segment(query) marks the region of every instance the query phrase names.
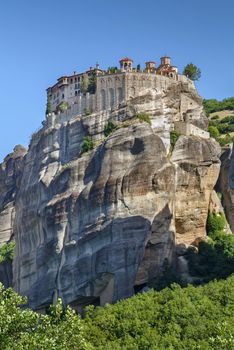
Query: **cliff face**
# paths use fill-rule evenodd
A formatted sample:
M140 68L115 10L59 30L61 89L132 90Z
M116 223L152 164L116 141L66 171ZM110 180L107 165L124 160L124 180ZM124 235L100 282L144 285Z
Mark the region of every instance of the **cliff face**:
M95 114L81 118L76 117L66 122L59 116L54 121L48 120L40 131L33 136L25 161L23 174L15 205L14 233L16 242L16 256L14 260L14 287L21 294L28 296L30 305L35 309L43 308L59 297L67 304L77 306L91 302L112 302L118 299L132 295L134 290L159 275L165 262L176 264L175 249L178 243L192 244L196 238L205 236L205 228L210 196L219 174L219 145L213 140L190 136L180 136L171 154L169 150L170 131L174 120L183 119L204 127L206 122L202 112L202 103L194 88L184 84L178 84L166 91L159 91L146 90L123 106L112 112ZM96 141L96 147L91 151L80 155L84 135L91 135ZM103 134L106 123L110 119L118 123L119 128L105 139ZM132 117L140 112L150 114L151 125Z
M24 162L24 155L26 154L26 150L21 146L16 146L13 152L7 156L2 164L0 164L0 246L4 243L10 240L13 233L14 215L15 214L14 210L15 200L16 194L19 188Z
M221 168L219 177L217 185L217 191L221 192L222 194L222 203L226 216L228 222L230 226L231 231L234 232L234 176L234 156L233 147L229 147L224 150L221 156Z
M24 157L27 151L21 146L16 146L13 152L7 156L2 164L0 164L0 247L4 244L10 241L13 237L13 230L15 215L15 200L20 184L24 163ZM0 263L0 281L7 287L12 286L12 266L11 262L8 261Z

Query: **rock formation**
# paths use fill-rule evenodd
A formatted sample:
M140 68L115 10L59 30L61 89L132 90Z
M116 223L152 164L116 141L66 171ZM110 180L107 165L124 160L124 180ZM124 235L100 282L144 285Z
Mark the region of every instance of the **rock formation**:
M14 211L15 197L18 189L20 185L20 181L23 169L24 159L24 155L26 154L26 150L21 146L15 146L13 153L9 154L0 165L0 246L4 243L10 240L13 233L14 215Z
M20 184L24 163L24 157L26 153L26 149L21 146L15 146L13 153L9 154L0 165L0 247L4 244L10 241L13 237L13 230L15 214L15 200ZM7 287L12 284L12 269L11 262L8 261L0 263L0 281Z
M178 83L166 90L158 91L147 89L116 110L82 117L78 116L66 121L62 120L59 116L52 120L48 118L41 129L33 135L24 163L23 173L17 194L15 205L14 234L16 242L16 255L14 261L14 287L19 293L28 296L29 304L35 309L44 308L59 297L66 303L78 307L90 303L99 303L111 302L132 295L135 288L139 288L161 273L164 262L175 264L175 252L176 244L192 244L196 238L206 236L205 226L211 194L219 174L219 160L220 148L213 139L205 139L194 136L180 136L172 152L170 148L170 132L173 128L174 119L182 118L200 127L205 127L206 123L202 110L202 101L192 85ZM96 143L95 148L89 152L81 154L83 140L89 134ZM104 138L104 128L109 119L119 126L108 137ZM151 120L151 125L136 118L139 113L147 113ZM12 233L12 224L8 225L8 232Z
M221 160L221 168L219 177L217 185L217 191L221 193L222 199L221 197L223 207L226 215L227 220L229 224L231 231L234 232L234 157L233 146L224 149L220 158Z

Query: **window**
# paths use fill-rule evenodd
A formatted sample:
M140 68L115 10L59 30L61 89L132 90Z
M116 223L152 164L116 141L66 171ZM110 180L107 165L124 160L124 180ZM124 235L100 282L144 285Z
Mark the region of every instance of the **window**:
M75 91L75 96L77 96L77 91Z
M65 94L62 94L62 98L63 100L65 96L63 95Z
M71 83L73 83L73 79L71 77L70 82Z

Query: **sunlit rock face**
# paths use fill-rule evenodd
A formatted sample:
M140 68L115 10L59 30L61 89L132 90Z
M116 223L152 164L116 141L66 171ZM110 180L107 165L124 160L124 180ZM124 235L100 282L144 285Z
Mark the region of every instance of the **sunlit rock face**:
M171 161L176 165L176 183L175 206L176 243L192 244L197 238L206 236L206 220L213 188L218 178L220 166L219 156L220 154L220 148L216 141L212 139L206 140L202 140L198 138L181 136L177 142L171 157Z
M99 303L112 302L132 295L135 289L139 288L160 274L165 263L176 264L175 248L177 243L192 244L196 238L206 236L205 227L210 197L219 173L219 147L215 141L194 136L180 136L172 152L170 148L170 134L175 120L189 120L200 127L205 127L206 121L202 112L202 102L193 86L179 83L159 91L146 89L128 101L127 106L119 106L117 110L64 120L61 116L47 121L41 129L33 135L28 152L24 159L23 173L13 206L15 213L13 221L16 250L13 273L14 287L17 292L28 297L29 305L35 309L44 308L59 297L66 303L76 307L90 303ZM96 142L95 149L81 155L81 146L86 135L91 135ZM108 120L115 121L120 127L104 139L104 129ZM143 113L149 114L151 121L151 125L134 117Z
M6 157L5 158L2 164L0 164L0 246L9 241L13 233L14 217L14 207L16 194L19 188L20 184L21 176L23 171L24 161L24 157L27 151L21 146L16 146L13 152Z
M226 148L223 152L221 156L221 168L219 177L217 185L217 191L222 194L222 203L231 231L234 232L234 158L233 145Z
M24 157L26 153L26 149L21 146L16 146L13 152L6 157L5 158L2 164L0 164L0 247L13 239L13 230L15 214L15 199L19 188L24 165ZM12 265L10 261L0 263L0 281L7 287L12 286Z

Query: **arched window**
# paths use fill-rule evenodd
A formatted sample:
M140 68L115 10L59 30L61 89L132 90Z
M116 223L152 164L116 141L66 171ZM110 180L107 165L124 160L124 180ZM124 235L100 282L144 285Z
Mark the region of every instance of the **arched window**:
M123 92L121 87L120 86L117 90L117 99L119 105L122 101L123 99Z
M128 97L133 98L135 95L135 89L136 88L132 87L130 89L130 96Z
M109 90L109 104L110 108L113 108L114 106L114 90L115 89L111 88Z
M105 110L106 108L106 93L104 89L102 89L101 92L101 110Z

